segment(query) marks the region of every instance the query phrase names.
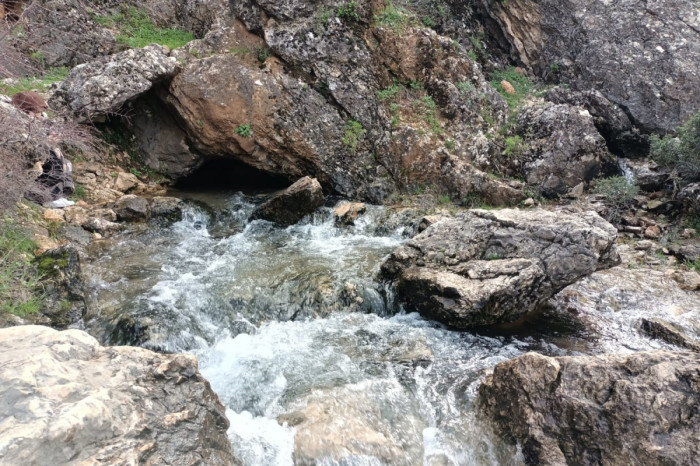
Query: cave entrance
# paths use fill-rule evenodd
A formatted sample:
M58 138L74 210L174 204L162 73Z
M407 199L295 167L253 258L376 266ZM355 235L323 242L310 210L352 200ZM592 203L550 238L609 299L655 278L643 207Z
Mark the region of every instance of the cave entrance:
M178 181L174 186L177 190L195 192L235 192L240 191L249 194L267 193L285 188L290 185L290 181L284 177L267 173L233 159L215 158L206 161L190 175Z

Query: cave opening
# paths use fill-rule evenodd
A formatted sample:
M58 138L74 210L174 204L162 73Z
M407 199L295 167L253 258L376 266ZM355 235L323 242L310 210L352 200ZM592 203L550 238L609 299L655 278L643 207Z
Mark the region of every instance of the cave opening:
M251 194L266 193L286 188L291 184L289 180L283 176L271 174L255 168L237 160L225 158L213 158L206 161L190 175L178 181L174 186L177 190L186 191L222 191L235 192L240 191Z

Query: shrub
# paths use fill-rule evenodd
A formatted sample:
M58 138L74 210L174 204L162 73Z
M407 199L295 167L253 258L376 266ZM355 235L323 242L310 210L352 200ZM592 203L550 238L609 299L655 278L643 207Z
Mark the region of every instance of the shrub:
M43 296L39 287L40 276L31 262L35 245L28 233L14 223L10 217L0 218L0 312L8 312L22 317L39 311L43 302Z
M360 123L354 120L349 120L346 124L346 128L344 137L343 141L346 146L354 153L360 138L366 131Z
M512 136L506 137L505 141L505 145L504 154L508 157L516 157L520 155L527 150L528 146L519 135Z
M354 21L360 21L361 19L357 11L357 4L354 0L350 2L339 5L337 11L338 17L349 20Z
M653 160L661 165L673 167L684 182L692 182L700 179L700 111L694 115L689 120L679 128L675 137L671 136L666 136L662 138L655 136L651 136L651 143L650 154Z
M608 219L614 222L618 221L623 210L631 205L635 197L639 191L639 187L631 183L625 178L621 176L614 177L603 179L597 181L593 191L598 194L604 197L606 202L610 207Z

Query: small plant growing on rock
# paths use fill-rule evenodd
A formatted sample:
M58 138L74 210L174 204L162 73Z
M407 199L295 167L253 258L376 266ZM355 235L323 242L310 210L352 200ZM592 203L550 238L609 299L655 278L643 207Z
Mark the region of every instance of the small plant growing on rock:
M504 155L507 157L517 157L527 150L528 146L519 135L510 136L505 138L505 144Z
M596 181L593 193L603 196L606 202L611 207L607 218L613 222L619 221L622 212L631 205L639 191L639 187L631 183L625 178L621 176L617 176Z
M338 17L349 20L359 22L361 19L357 10L357 2L351 1L352 2L345 3L338 6L337 13Z
M249 138L252 136L252 132L251 125L249 124L243 124L239 126L235 129L235 133L245 138Z
M668 136L661 138L655 135L651 137L651 142L650 155L654 161L663 166L668 166L674 168L684 183L688 183L700 179L700 110L678 129L676 137Z
M349 120L346 124L346 128L344 137L343 141L346 146L354 153L360 138L366 131L361 124L357 121L353 120Z
M511 67L506 70L495 72L490 83L504 98L512 111L516 110L522 101L530 92L533 86L532 82L524 75L517 71L515 67ZM514 93L507 92L501 84L504 80L512 86Z
M397 7L391 2L387 2L384 9L374 16L374 21L377 26L392 28L396 34L401 34L410 26L415 23L415 19L406 11L401 8Z
M110 16L97 16L94 18L97 23L103 26L117 29L119 33L116 38L117 42L125 44L131 47L144 47L150 44L155 43L166 46L171 49L181 47L194 39L192 32L177 29L167 28L169 29L158 28L143 10L132 6L123 13Z

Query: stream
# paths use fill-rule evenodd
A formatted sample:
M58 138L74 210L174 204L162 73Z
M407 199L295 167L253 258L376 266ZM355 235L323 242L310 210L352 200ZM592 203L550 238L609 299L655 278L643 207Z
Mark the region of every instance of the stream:
M452 331L395 305L391 290L374 279L381 263L391 251L408 239L409 229L388 208L370 206L352 227L335 227L331 207L324 207L295 226L281 229L265 221L246 221L260 197L238 193L190 194L182 220L171 224L153 222L111 238L93 242L85 270L89 278L91 318L86 321L87 330L105 344L134 344L165 352L192 352L199 357L201 370L226 407L231 426L228 432L235 456L245 465L319 464L324 465L508 465L523 464L517 447L500 440L476 414L474 403L481 379L498 363L532 350L551 355L597 354L673 347L642 336L636 329L640 314L669 316L680 325L698 328L695 297L679 290L660 295L653 289L664 280L646 274L629 280L629 287L611 271L601 272L568 289L551 301L551 305L524 325L478 333Z

